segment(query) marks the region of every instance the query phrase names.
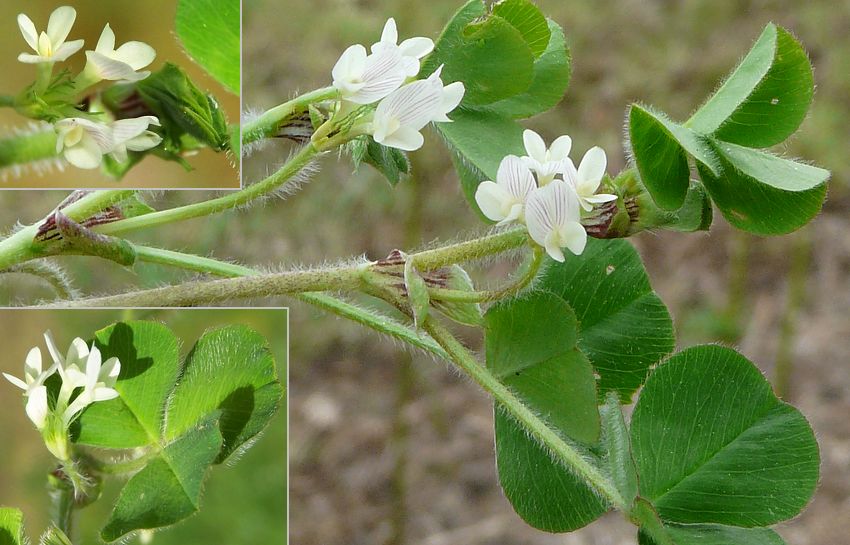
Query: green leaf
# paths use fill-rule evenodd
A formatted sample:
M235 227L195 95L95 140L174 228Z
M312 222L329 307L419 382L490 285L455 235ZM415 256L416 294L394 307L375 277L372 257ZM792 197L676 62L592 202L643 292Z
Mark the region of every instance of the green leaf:
M40 538L39 545L73 545L71 541L63 531L53 525L45 531Z
M710 229L713 219L712 202L703 184L696 180L691 180L685 200L680 209L673 211L668 211L660 209L650 195L641 192L635 199L638 212L638 220L635 225L637 230L662 228L682 232L691 232Z
M128 532L143 528L156 528L172 524L193 514L199 510L203 479L209 466L216 458L222 446L222 438L213 419L204 422L167 446L140 471L129 480L122 490L108 522L100 534L105 541L115 541Z
M167 403L167 418L163 436L168 441L174 440L207 419L217 411L221 411L219 426L224 442L216 463L222 462L261 431L275 413L283 391L277 379L275 364L267 340L261 335L244 325L233 325L209 331L200 338L186 358L180 378Z
M410 163L406 155L403 151L378 144L371 136L364 136L350 143L355 169L362 162L369 164L382 174L392 186L396 185L405 177L410 174Z
M641 180L657 204L663 209L676 210L683 206L689 186L690 172L688 153L713 173L718 174L720 170L719 162L709 143L688 129L669 120L664 114L633 104L629 111L629 139L635 163L640 173Z
M548 46L541 56L534 61L532 81L529 88L521 94L501 100L487 106L489 110L514 119L521 119L528 118L551 109L562 100L569 84L571 72L571 62L569 50L567 46L563 31L559 25L549 19L548 24L551 35Z
M630 505L638 495L638 476L632 455L629 435L617 394L613 392L608 392L604 403L600 408L602 431L601 436L602 440L604 468L622 496Z
M412 259L406 259L404 269L404 284L416 327L421 327L424 322L428 317L430 304L430 298L426 282L414 267Z
M181 366L176 338L168 328L154 322L139 321L116 324L95 333L95 339L104 359L117 356L121 362L121 372L115 387L120 398L88 406L74 426L75 443L102 448L142 448L134 456L151 456L144 468L127 483L103 533L104 539L115 540L129 531L170 525L197 511L201 483L209 465L221 462L248 445L266 425L277 409L282 393L276 374L275 364L265 338L249 328L238 324L208 331L197 342Z
M501 0L493 6L492 13L504 19L516 28L520 33L534 56L539 58L549 46L551 32L546 18L538 7L528 0Z
M438 66L443 65L442 78L445 82L463 81L466 91L462 102L463 106L489 104L521 93L527 90L532 82L534 58L532 51L519 30L505 19L497 15L487 15L483 0L471 0L460 9L450 21L437 41L433 52L426 60L420 72L424 76L430 75Z
M445 139L446 143L453 155L453 160L460 176L463 191L471 207L484 219L474 199L475 192L480 182L487 179L495 180L499 165L504 156L511 154L525 155L522 137L523 129L519 124L512 120L492 112L468 110L456 110L452 115L454 122L437 124L436 128Z
M753 150L725 142L716 142L714 147L720 158L724 175L716 177L703 168L699 168L701 177L714 202L728 221L740 229L760 235L773 235L789 233L808 223L820 210L826 195L826 182L831 174L823 169L781 158L763 151Z
M788 31L769 23L744 59L715 93L685 124L697 132L712 135L721 140L749 147L765 148L780 143L796 131L808 111L813 95L813 81L812 70L806 52Z
M201 91L180 67L167 62L164 67L147 78L135 84L138 92L147 106L159 119L164 140L162 145L156 149L168 154L178 155L187 150L196 149L199 143L218 151L226 150L230 143L230 135L224 114L213 96Z
M783 539L772 530L765 528L744 528L719 525L700 524L696 525L665 525L665 530L674 541L676 545L786 545ZM639 541L640 545L656 545L647 535L641 534Z
M79 419L79 435L74 441L80 444L104 448L135 448L158 442L163 426L165 403L177 380L180 370L177 338L165 325L150 321L120 322L95 333L95 341L104 358L117 357L121 363L121 372L115 388L121 395L115 399L90 405Z
M786 520L798 514L811 498L817 483L819 464L818 447L811 429L799 411L778 399L758 369L744 357L730 349L718 346L698 346L672 356L649 377L634 411L631 423L632 448L640 477L640 495L653 503L663 521L689 524L712 523L746 527L763 526Z
M494 305L485 315L486 366L528 406L563 436L585 444L598 442L600 426L596 402L595 382L591 365L576 347L576 320L573 312L563 299L547 292L537 292ZM550 456L521 426L497 406L495 412L496 455L500 481L506 495L519 515L533 527L552 532L565 532L584 526L605 512L607 508L590 489Z
M0 507L0 545L22 545L24 541L23 526L23 514L19 509Z
M579 322L578 346L591 362L599 376L598 386L601 397L608 391L616 391L624 403L628 402L633 394L643 383L649 368L670 353L674 347L672 322L664 304L652 290L647 274L637 253L631 244L624 240L602 240L589 238L585 251L579 256L571 256L563 264L548 260L537 286L560 295L574 310Z
M481 326L483 322L482 312L480 304L476 303L434 300L433 303L436 308L447 317L459 323L474 326ZM447 288L449 289L468 292L474 292L475 290L472 280L466 271L460 265L454 264L448 269Z
M188 54L211 75L236 95L240 93L240 56L241 50L240 35L241 21L239 0L179 0L175 22L177 34Z

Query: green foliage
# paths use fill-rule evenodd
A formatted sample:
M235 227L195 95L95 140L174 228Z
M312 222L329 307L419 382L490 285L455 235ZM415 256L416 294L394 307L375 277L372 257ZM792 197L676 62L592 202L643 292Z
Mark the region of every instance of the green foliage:
M712 199L728 221L740 229L763 235L785 234L809 222L819 211L826 194L827 171L751 148L763 148L780 143L794 133L804 118L812 100L813 86L811 66L803 48L787 31L772 24L767 26L749 53L710 99L684 124L678 124L662 113L647 107L632 105L629 112L629 137L634 159L642 181L660 208L673 211L683 205L690 181L689 157L693 158L701 178Z
M576 346L577 335L575 315L565 301L556 295L545 292L538 292L498 304L485 313L486 366L524 402L564 436L589 446L599 440L600 422L596 404L596 389L592 366ZM506 495L522 518L536 528L554 532L568 531L588 524L607 510L607 506L583 483L556 461L497 405L495 411L495 431L497 464L500 481ZM565 505L573 506L572 512L568 514Z
M198 511L202 481L210 465L220 463L246 446L263 429L275 412L282 394L269 348L264 337L244 326L229 326L208 332L198 340L181 365L177 340L166 326L152 322L128 322L113 325L96 333L95 341L105 357L118 356L123 367L115 388L120 394L120 398L91 405L80 417L74 439L77 444L110 449L144 448L143 468L128 481L102 534L104 540L112 541L133 530L170 525Z
M818 480L818 447L811 429L799 411L778 399L757 368L733 350L717 346L701 346L688 349L670 358L651 375L642 392L631 421L632 446L639 475L641 496L652 503L664 523L695 524L716 524L749 528L777 523L797 515L811 498ZM712 531L719 535L737 532L720 528Z
M427 285L425 281L415 268L411 259L406 259L404 267L404 283L408 299L415 323L418 328L429 315L430 299Z
M393 187L410 173L410 163L404 151L379 144L370 136L364 135L350 142L348 146L356 170L362 162L369 164L381 173Z
M177 34L187 53L210 74L236 95L240 93L240 82L241 24L239 0L179 0L175 22Z
M23 514L19 509L0 507L0 545L22 545L24 541L23 528Z
M135 88L144 101L146 106L157 116L162 125L163 143L158 149L162 149L170 158L175 158L183 151L194 149L201 145L220 151L227 149L231 139L224 114L213 96L203 92L195 85L180 67L167 62L164 67L147 78L135 84Z
M783 539L771 529L763 528L743 528L718 525L699 524L697 525L669 525L665 527L666 532L676 545L786 545ZM649 537L641 532L639 539L639 545L659 545Z
M571 257L563 263L548 261L539 281L539 287L560 295L574 310L579 323L578 345L593 365L599 376L600 397L604 398L605 392L615 391L625 403L641 385L650 367L672 352L674 345L672 322L664 304L653 291L640 258L631 244L624 240L604 240L590 239L582 256Z
M440 312L449 318L459 323L474 326L479 326L483 323L481 306L478 303L436 300L431 302ZM461 266L454 264L448 269L447 288L453 290L465 292L474 292L475 290L473 283L469 275Z
M474 210L478 210L474 200L475 187L485 179L494 179L499 162L508 153L522 153L522 127L513 120L529 117L549 109L560 101L569 82L570 60L563 33L557 24L547 19L533 3L527 0L506 0L495 5L489 14L482 0L471 0L458 11L447 25L422 69L422 74L430 74L440 63L445 65L442 74L444 81L462 81L467 89L461 108L452 113L453 123L444 123L437 126L453 155L465 195Z
M606 396L605 402L600 408L602 430L601 441L602 439L603 466L624 499L631 504L638 496L638 476L632 454L628 429L621 408L616 392L609 392Z

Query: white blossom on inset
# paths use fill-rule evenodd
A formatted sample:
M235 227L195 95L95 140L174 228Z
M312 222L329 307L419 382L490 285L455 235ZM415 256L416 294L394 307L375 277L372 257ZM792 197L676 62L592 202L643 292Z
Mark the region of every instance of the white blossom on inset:
M501 162L497 172L496 181L484 181L479 184L475 194L475 200L483 214L488 218L502 225L514 221L523 221L525 205L528 197L537 187L533 175L521 158L513 155L507 155Z
M114 388L121 368L119 359L114 356L103 362L100 350L96 346L92 345L85 362L85 377L81 385L83 389L64 411L62 415L64 423L69 424L85 408L95 402L113 399L120 395Z
M87 169L94 169L100 166L104 155L110 152L113 146L112 131L108 125L82 118L69 118L58 121L54 126L58 135L56 147L57 154L61 152L67 161L78 168Z
M144 79L150 75L150 71L140 70L152 63L156 56L156 52L150 45L137 41L130 41L115 49L116 37L108 23L104 28L94 51L86 51L87 61L83 74L86 81L95 83L101 80L106 80L124 82L134 82Z
M65 41L73 26L76 16L76 12L74 8L67 6L62 6L53 11L48 22L47 31L39 34L32 20L26 15L22 13L18 15L17 20L21 32L28 45L32 48L35 54L27 53L22 53L17 57L20 62L31 64L59 62L64 61L82 48L84 44L84 40Z
M147 129L151 126L161 126L158 118L154 116L143 116L143 117L119 120L111 123L113 145L110 152L115 159L120 162L126 162L128 158L128 151L144 151L154 148L162 142L162 137Z
M3 372L3 376L14 385L24 390L24 395L29 397L36 388L43 386L45 380L51 376L57 370L55 365L50 367L45 371L43 370L41 350L37 347L33 347L28 353L25 359L24 372L24 378L22 379Z
M618 199L617 195L600 193L596 194L606 170L607 162L604 150L598 146L592 148L586 152L577 169L571 160L567 160L564 166L563 175L564 180L571 184L575 190L582 208L587 211L591 211L594 205L612 201Z
M527 155L523 159L529 168L536 173L540 187L545 186L554 179L556 175L562 172L569 161L569 155L572 143L571 138L567 135L563 135L555 139L548 148L541 136L533 130L526 129L523 133L523 141Z
M544 247L550 258L560 262L566 261L562 248L566 248L576 255L580 255L585 249L587 234L580 221L580 209L578 197L573 187L563 180L556 179L544 187L534 190L529 197L526 206L526 224L531 238L538 244Z
M415 81L397 90L381 101L376 109L371 125L371 132L375 141L380 144L407 151L419 149L424 144L424 138L420 132L430 122L452 122L446 115L459 105L466 90L461 82L455 82L445 86L440 78L442 65L428 79Z
M369 56L364 46L356 44L345 50L335 65L332 70L333 86L338 89L343 100L353 103L362 105L374 103L387 96L401 86L407 77L410 65L405 59L397 48L381 48Z
M389 18L384 27L380 41L372 45L371 50L373 54L383 49L397 50L402 56L407 76L412 77L417 76L420 68L420 59L429 54L434 48L434 42L430 39L426 37L413 37L405 40L398 44L398 33L396 23L394 18Z

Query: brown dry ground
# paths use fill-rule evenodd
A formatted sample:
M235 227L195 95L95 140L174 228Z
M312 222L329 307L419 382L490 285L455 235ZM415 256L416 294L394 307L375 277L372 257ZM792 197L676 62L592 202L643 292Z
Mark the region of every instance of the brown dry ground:
M812 113L792 142L778 151L805 157L834 170L835 178L824 214L800 234L772 239L735 235L720 218L708 234L648 233L634 238L656 288L670 308L679 330L680 346L721 341L736 345L771 377L781 339L788 339L793 369L789 398L807 415L817 433L823 455L822 484L806 513L778 529L791 545L839 545L850 542L850 317L850 256L846 100L850 93L850 3L759 1L644 1L560 2L540 0L542 7L564 26L574 55L574 75L567 97L557 109L528 123L551 138L565 132L573 135L576 154L597 143L606 147L612 173L624 164L620 138L624 108L632 101L651 102L681 120L704 99L770 19L793 29L811 51L819 87ZM529 528L516 516L498 488L494 466L491 401L457 373L421 354L410 355L392 343L351 325L299 306L294 312L291 381L291 543L296 545L379 544L408 545L635 544L634 529L615 515L570 535L549 535ZM280 218L287 246L304 262L341 258L363 252L376 259L396 247L410 247L480 228L461 198L445 153L433 137L415 161L417 178L392 191L367 169L350 178L345 163L323 162L323 172L293 200L289 218ZM459 3L452 0L413 2L323 0L289 5L285 18L276 17L276 2L256 0L246 10L245 104L265 108L294 92L327 84L329 68L346 45L375 39L386 16L395 15L403 36L415 31L434 34ZM789 269L796 254L812 251L801 309L783 331ZM288 152L284 144L254 154L246 169L248 179L256 178ZM493 280L510 269L502 263L477 277ZM470 333L466 340L479 349L480 338ZM736 249L745 248L745 258L735 258Z

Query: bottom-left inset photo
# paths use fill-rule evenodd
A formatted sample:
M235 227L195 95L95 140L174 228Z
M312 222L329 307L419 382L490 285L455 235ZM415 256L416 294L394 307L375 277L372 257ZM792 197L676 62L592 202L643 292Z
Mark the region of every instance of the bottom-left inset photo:
M106 542L170 544L225 543L233 545L287 542L287 417L288 309L212 308L207 309L92 309L70 310L0 309L0 321L5 339L0 361L0 504L0 545L34 543L53 545Z

